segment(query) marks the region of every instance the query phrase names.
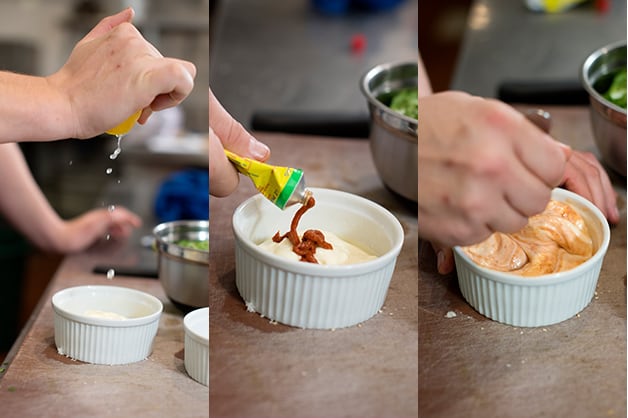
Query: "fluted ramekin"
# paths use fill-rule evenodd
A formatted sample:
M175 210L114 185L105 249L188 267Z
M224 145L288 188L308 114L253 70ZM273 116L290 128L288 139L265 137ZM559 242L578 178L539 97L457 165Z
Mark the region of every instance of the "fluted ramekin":
M478 266L468 257L460 247L454 247L454 255L460 290L466 301L481 314L496 321L515 326L534 327L549 325L561 322L572 317L584 309L591 301L594 295L601 268L610 240L610 231L607 221L601 211L585 198L566 190L557 188L552 191L552 199L567 202L573 206L583 217L592 236L595 251L590 259L570 270L532 277L524 277L509 273L492 270Z
M152 351L154 339L157 333L160 318L163 308L162 302L152 295L133 289L115 286L87 286L69 287L54 294L51 301L54 312L55 343L59 353L73 359L95 364L116 365L133 363L147 358ZM114 319L91 316L87 311L99 311L121 315L127 319Z
M403 230L398 220L385 208L363 197L336 190L311 188L317 204L303 216L299 225L299 233L308 229L318 229L328 231L376 256L372 261L348 265L321 265L285 259L258 247L260 243L271 237L278 231L286 232L298 207L293 206L281 212L261 195L253 196L238 207L233 216L233 227L236 245L236 284L239 292L249 310L253 310L272 320L296 327L326 329L340 328L355 325L372 317L383 305L404 238Z
M209 307L193 310L184 316L184 330L185 334L184 341L184 365L188 375L198 382L206 386L209 386Z

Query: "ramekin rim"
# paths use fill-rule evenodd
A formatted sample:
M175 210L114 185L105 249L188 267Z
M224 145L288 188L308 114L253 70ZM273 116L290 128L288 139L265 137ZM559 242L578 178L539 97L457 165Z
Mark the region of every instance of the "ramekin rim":
M346 195L376 209L384 216L389 219L396 230L395 234L398 238L387 252L371 260L359 263L344 265L324 265L308 263L286 259L261 249L250 240L243 236L243 232L236 227L236 217L249 203L266 198L260 194L254 195L242 202L235 210L232 217L232 228L236 241L242 244L257 258L269 265L292 273L313 276L322 276L327 277L331 275L340 277L359 274L368 271L374 271L387 265L398 257L404 242L405 236L401 223L390 211L379 204L359 195L335 189L311 187L311 191Z
M146 292L121 286L109 285L81 285L64 288L58 291L51 296L51 304L55 313L68 320L94 326L113 328L125 328L143 326L149 325L159 320L163 311L163 303L156 297ZM83 289L87 290L102 289L105 288L108 290L119 291L137 295L151 301L158 309L149 315L121 320L92 317L74 313L62 307L59 303L59 299L66 293Z
M191 311L184 315L183 321L184 331L192 338L203 345L208 345L210 339L198 333L195 329L190 326L190 321L193 321L196 317L201 315L205 313L207 316L207 327L209 327L209 307L202 307Z

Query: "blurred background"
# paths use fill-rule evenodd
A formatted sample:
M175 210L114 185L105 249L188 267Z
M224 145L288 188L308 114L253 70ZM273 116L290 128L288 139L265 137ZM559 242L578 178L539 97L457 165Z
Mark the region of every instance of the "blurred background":
M212 2L210 42L210 86L225 108L248 129L285 131L288 127L301 124L305 133L338 136L366 137L365 127L368 121L368 108L359 88L360 77L371 67L385 62L417 60L418 0L290 0L227 0Z
M626 39L626 1L610 0L567 0L558 2L539 0L500 1L496 0L452 0L447 2L422 1L419 6L419 48L435 91L455 89L486 97L496 97L511 103L583 105L589 102L581 84L580 72L583 62L591 52L610 43Z
M418 43L424 63L429 63L426 69L430 78L434 91L441 91L449 88L462 42L472 0L451 0L447 2L422 1L419 6L419 30Z
M122 140L122 154L114 161L108 157L116 146L116 138L106 135L89 141L69 140L46 143L25 143L21 145L36 180L53 206L62 217L69 218L93 208L114 205L124 205L142 216L145 228L138 235L146 235L160 219L153 207L159 188L172 175L181 170L195 169L207 172L207 137L208 115L207 91L209 68L209 0L0 0L0 69L35 75L48 75L56 71L66 60L75 44L102 18L132 5L136 12L135 24L145 37L165 55L193 61L197 68L196 89L178 109L155 113L146 126L137 126ZM23 326L62 258L56 254L47 254L35 249L0 219L0 260L3 266L3 291L0 297L0 359L4 355ZM148 249L145 260L137 261L155 268L155 255ZM207 186L202 195L207 196Z

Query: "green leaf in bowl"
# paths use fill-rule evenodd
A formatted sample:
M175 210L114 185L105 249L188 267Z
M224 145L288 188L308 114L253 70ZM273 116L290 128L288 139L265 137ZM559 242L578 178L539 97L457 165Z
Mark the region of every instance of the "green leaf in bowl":
M614 76L613 80L609 88L603 95L604 98L616 105L625 109L627 106L627 93L626 89L627 79L627 73L626 69L619 70Z

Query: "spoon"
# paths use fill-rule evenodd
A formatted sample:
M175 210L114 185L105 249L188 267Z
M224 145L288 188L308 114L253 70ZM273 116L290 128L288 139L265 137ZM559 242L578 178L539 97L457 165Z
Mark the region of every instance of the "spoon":
M527 119L540 129L546 133L549 134L551 126L551 117L550 113L541 109L532 109L534 110L529 110L524 113Z

